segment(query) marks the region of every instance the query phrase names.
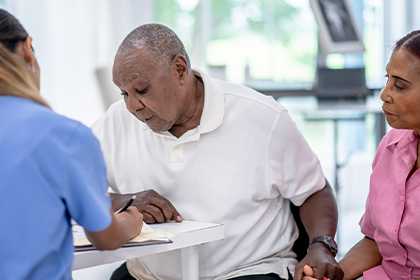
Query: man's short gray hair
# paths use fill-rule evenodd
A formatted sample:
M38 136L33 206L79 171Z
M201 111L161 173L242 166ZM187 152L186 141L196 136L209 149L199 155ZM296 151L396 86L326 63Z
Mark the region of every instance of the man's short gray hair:
M152 23L150 24L145 24L138 27L128 34L119 47L116 56L124 55L132 52L142 47L144 51L156 64L160 68L165 71L167 70L175 57L175 56L180 55L184 56L190 68L190 60L183 44L177 35L168 27L160 24Z

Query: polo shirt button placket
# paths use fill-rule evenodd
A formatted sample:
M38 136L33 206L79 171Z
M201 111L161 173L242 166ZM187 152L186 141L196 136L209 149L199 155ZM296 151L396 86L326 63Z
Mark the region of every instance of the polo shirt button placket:
M170 165L178 165L183 163L183 145L181 144L175 144L170 150L169 155L169 159Z

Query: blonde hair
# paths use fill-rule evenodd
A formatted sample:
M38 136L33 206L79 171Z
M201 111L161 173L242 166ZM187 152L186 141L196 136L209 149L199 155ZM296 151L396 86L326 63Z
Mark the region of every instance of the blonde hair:
M22 58L6 49L1 43L0 46L0 95L8 95L17 96L23 98L29 99L45 106L49 107L48 103L41 97L38 89L32 76Z
M45 106L49 107L48 103L40 96L39 90L28 66L22 58L15 54L16 49L19 43L25 41L28 36L27 32L16 18L4 9L0 9L0 96L5 95L17 96L23 98L29 99Z

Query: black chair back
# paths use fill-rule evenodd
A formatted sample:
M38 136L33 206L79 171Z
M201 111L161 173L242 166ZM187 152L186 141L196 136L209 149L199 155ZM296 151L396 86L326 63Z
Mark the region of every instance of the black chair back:
M293 251L297 254L297 260L300 262L306 255L309 244L309 237L304 227L299 214L299 207L296 206L292 203L290 203L290 207L296 223L298 227L299 231L299 236L297 240L295 242L293 247Z

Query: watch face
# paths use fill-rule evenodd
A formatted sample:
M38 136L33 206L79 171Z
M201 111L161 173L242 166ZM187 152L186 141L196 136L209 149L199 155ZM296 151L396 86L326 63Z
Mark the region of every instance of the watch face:
M337 250L338 247L335 241L332 237L329 236L327 237L328 241L335 250Z

